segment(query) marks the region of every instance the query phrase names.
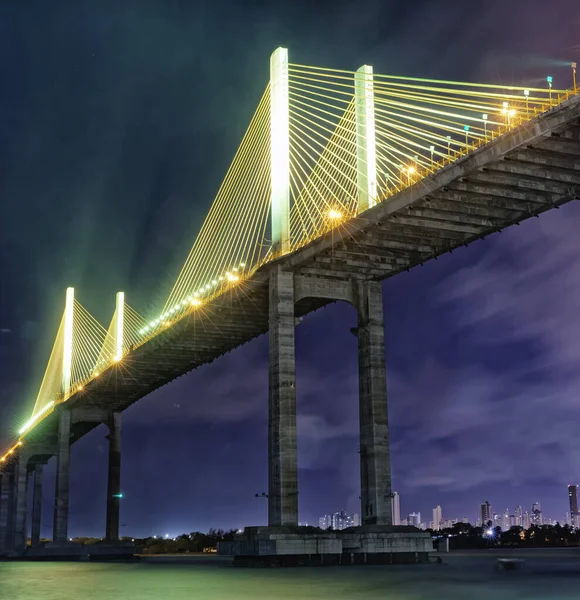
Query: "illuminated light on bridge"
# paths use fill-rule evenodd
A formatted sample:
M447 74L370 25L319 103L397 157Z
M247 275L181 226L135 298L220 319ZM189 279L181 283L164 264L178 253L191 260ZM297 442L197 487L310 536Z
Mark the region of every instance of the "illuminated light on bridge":
M54 401L50 401L49 403L45 405L41 411L40 411L26 422L23 427L18 431L19 435L23 435L26 432L53 407L55 403Z
M294 374L293 351L292 343L295 319L335 299L350 302L368 322L359 333L359 350L369 358L362 366L382 363L369 339L382 339L377 323L383 323L380 281L577 197L580 191L576 162L580 152L580 101L572 92L553 89L550 76L547 89L414 78L379 74L366 64L356 71L328 69L289 63L286 49L277 49L270 61L270 80L165 305L146 319L125 302L125 295L119 291L109 328L99 323L75 297L73 288L67 289L64 310L31 417L20 433L24 437L43 420L47 431L60 437L59 456L66 456L72 435L66 416L88 405L119 413L154 389L269 330L274 372L270 401L291 404L295 386L282 385L277 365L286 360L287 373ZM269 493L269 520L275 524L294 524L297 508L293 457L290 467L282 469L278 450L270 448L277 474ZM363 522L371 523L367 506L374 506L385 519L388 495L374 493L391 485L380 479L384 449L376 447L372 460L374 483L362 490ZM274 423L276 437L285 439L278 447L294 448L292 420ZM30 445L21 450L16 442L1 459L3 470L17 464ZM382 382L361 391L361 403L372 400L374 409L381 404ZM127 356L126 369L138 362L140 370L122 378L113 364ZM60 539L66 539L66 512L58 517ZM378 419L367 424L375 437L364 442L372 445L379 434ZM219 325L211 320L214 308L220 313ZM372 319L363 311L375 307ZM194 310L203 303L212 310Z

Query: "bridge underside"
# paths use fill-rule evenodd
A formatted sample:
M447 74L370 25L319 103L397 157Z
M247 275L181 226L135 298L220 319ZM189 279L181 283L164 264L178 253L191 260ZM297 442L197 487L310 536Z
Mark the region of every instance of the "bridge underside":
M381 203L292 254L273 263L302 276L332 280L382 280L526 219L580 197L580 99L576 97L522 127L504 135L385 202ZM69 407L104 408L110 411L122 411L147 394L178 377L267 332L268 328L268 274L273 266L271 262L235 289L196 311L140 347L68 400ZM300 318L337 298L304 298L296 307L296 316ZM38 427L34 437L56 431L56 419L53 414ZM96 425L81 420L72 426L73 442Z

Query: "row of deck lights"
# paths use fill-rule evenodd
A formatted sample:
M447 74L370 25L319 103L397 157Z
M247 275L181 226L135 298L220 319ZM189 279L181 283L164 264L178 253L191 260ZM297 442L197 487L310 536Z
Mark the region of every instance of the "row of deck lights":
M139 335L144 335L154 330L163 325L167 327L170 323L169 319L177 312L189 304L195 307L200 306L202 301L199 297L207 293L213 288L225 280L230 283L236 283L240 278L238 272L240 268L242 269L246 266L245 263L240 263L239 267L235 267L229 271L225 273L225 276L220 276L204 286L194 293L175 305L139 331Z

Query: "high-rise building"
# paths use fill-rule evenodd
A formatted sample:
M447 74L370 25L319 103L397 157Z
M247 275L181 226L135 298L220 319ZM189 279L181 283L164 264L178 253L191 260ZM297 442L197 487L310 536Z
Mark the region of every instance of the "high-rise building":
M442 510L440 505L437 505L433 510L433 530L437 531L441 529L441 525L443 520L442 514Z
M360 526L360 517L358 513L351 514L347 514L344 510L330 515L325 515L319 518L319 529L325 529L342 530L351 527Z
M484 528L488 522L493 520L492 513L492 508L489 502L487 501L481 504L480 507L479 515L481 522L481 524Z
M516 525L521 527L523 526L523 522L522 507L520 506L516 506L515 511Z
M417 513L413 512L408 515L407 519L407 523L409 526L413 526L419 528L421 524L421 517L420 513Z
M578 486L574 485L568 485L568 489L570 512L572 519L574 516L579 514L578 508L577 491Z
M531 521L529 513L526 511L525 510L523 517L523 525L522 525L525 530L529 529L531 525Z
M506 508L502 516L501 525L502 531L506 531L510 529L510 524L509 517L510 519L509 509Z
M392 525L401 525L400 504L400 498L399 493L395 491L393 494L392 503Z
M541 504L537 502L537 503L532 504L531 511L530 519L532 525L540 526L543 525L543 518L541 508Z

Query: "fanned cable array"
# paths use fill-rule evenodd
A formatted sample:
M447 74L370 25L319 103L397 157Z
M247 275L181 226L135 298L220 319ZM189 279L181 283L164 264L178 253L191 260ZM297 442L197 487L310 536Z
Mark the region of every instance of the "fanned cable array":
M43 416L47 414L56 403L66 400L71 394L80 389L94 376L95 367L106 341L107 331L70 293L70 302L63 313L31 417L27 423L23 426L19 433L23 434Z
M63 366L64 338L64 315L63 313L44 375L40 387L33 410L31 419L38 418L52 407L62 392ZM26 428L26 424L21 431L21 434Z
M200 230L163 310L162 314L140 330L141 340L144 334L151 335L168 326L185 313L251 273L263 260L269 247L266 239L270 204L270 89L268 85Z
M375 74L371 70L347 71L299 65L290 65L290 82L291 180L293 203L291 216L292 250L337 225L335 220L355 216L361 209L356 196L366 192L361 185L361 172L371 166L376 178L375 196L368 206L384 200L463 155L558 104L572 93L553 89L550 77L546 88L530 88L414 78ZM371 140L360 137L360 119L370 119L372 123ZM370 108L364 86L370 84Z
M96 365L107 340L107 330L75 299L74 303L72 347L71 376L69 390L63 389L63 400L76 391L80 391L87 382L95 376Z
M357 208L357 139L355 123L355 110L353 81L344 83L329 81L307 67L290 64L289 73L290 182L291 196L290 231L292 249L296 249L330 227L334 219L355 216Z
M147 320L129 305L125 302L124 307L123 348L123 352L124 354L131 351L135 347L141 343L142 338L142 334L140 333L147 324Z
M529 88L399 77L378 74L374 76L374 92L379 200L387 197L513 128L531 119L560 101L565 91L548 88Z

